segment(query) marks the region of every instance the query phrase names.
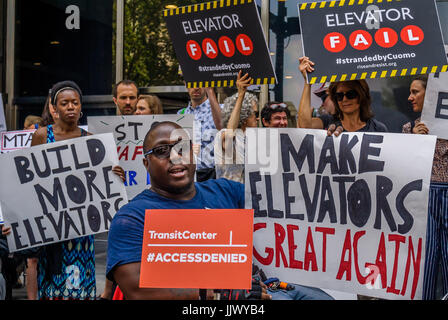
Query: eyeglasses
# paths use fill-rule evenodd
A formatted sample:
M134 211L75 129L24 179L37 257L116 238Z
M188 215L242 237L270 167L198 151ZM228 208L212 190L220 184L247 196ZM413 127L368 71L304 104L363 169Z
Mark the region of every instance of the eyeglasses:
M273 109L282 108L287 108L287 105L285 103L281 103L279 104L273 104L269 105L269 108Z
M166 144L155 147L149 150L146 153L142 154L146 157L148 155L152 154L158 158L161 159L165 159L170 157L171 152L173 148L178 153L176 154L182 155L182 151L190 150L192 144L191 140L179 140L178 142L171 144Z
M354 99L358 97L359 96L356 90L350 90L346 92L336 92L335 94L337 101L341 101L345 98L343 97L346 96L348 100L349 99Z

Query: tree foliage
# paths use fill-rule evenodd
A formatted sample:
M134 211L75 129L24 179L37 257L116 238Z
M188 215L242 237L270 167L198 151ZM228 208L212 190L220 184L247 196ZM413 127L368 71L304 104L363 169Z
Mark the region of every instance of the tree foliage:
M182 84L182 80L178 73L179 68L174 49L163 18L163 11L168 3L180 6L195 4L203 1L176 1L169 2L165 0L125 0L125 7L124 53L124 77L135 81L140 86L154 86Z

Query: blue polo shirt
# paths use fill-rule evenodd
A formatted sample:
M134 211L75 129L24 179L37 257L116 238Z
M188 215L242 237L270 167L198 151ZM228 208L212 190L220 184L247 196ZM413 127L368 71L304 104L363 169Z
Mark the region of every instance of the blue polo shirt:
M214 179L195 183L196 191L196 195L190 200L174 200L166 198L148 189L146 189L121 208L114 217L111 223L108 238L107 260L106 275L109 280L113 280L112 270L117 266L141 261L142 248L145 214L145 209L237 209L244 208L245 196L243 184L225 179Z

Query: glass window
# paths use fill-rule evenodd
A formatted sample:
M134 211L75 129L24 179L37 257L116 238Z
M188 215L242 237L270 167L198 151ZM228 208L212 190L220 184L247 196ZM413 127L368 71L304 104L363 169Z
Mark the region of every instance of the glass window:
M115 0L97 0L93 1L85 0L16 0L16 45L15 49L16 59L15 86L15 95L20 97L45 96L54 82L65 80L73 80L81 87L84 95L110 95L113 82L113 64L112 60L114 4Z
M270 19L269 24L270 28L269 39L269 46L273 63L277 76L278 84L274 85L270 85L270 91L269 100L274 101L290 101L297 107L299 96L298 88L303 87L303 79L298 70L298 58L302 49L301 44L299 23L298 16L297 1L284 1L270 0Z
M115 109L111 97L112 86L115 82L115 42L116 0L97 0L93 1L85 0L16 0L15 61L15 92L14 103L17 107L17 129L22 129L24 119L28 114L41 115L49 88L56 82L66 80L73 80L79 85L83 93L83 116L80 121L85 124L88 115L101 114L115 114Z
M445 45L447 46L448 44L448 0L438 0L436 3L437 5L441 27L442 33L444 40Z

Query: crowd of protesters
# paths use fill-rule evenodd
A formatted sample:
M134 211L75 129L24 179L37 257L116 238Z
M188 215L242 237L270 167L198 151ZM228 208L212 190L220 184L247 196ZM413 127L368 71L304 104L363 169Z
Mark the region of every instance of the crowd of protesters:
M287 128L291 114L286 102L270 101L260 108L257 95L247 91L253 79L240 71L236 80L237 92L219 104L214 88L188 88L189 104L177 114L193 114L195 123L192 141L179 125L167 121L154 124L146 134L143 144L144 154L143 163L150 176L151 185L119 210L112 221L108 237L107 267L105 288L96 288L95 277L94 236L89 236L19 252L14 255L26 262L27 288L28 299L202 299L263 299L294 300L307 299L328 300L333 298L320 289L291 284L288 290L272 290L266 286L264 272L254 266L252 290L236 290L156 289L139 288L140 263L145 209L244 208L244 185L245 129L261 126L268 128ZM297 127L327 131L328 135L338 136L343 132L389 132L386 126L375 118L371 108L372 100L369 87L365 80L342 81L322 86L313 93L323 101L317 110L311 107L311 85L306 83L307 74L314 71L314 63L306 56L299 60L299 71L305 79L298 110ZM442 292L448 292L448 140L437 139L431 179L423 294L423 299L435 299L438 273L443 273ZM51 89L41 117L30 116L25 119L24 129L36 129L32 141L32 146L85 136L91 134L77 126L82 115L82 91L73 81L57 82ZM138 85L130 80L123 80L114 86L112 94L118 115L136 115L163 114L163 107L159 97L152 95L138 95ZM409 99L414 112L422 112L427 80L426 76L419 76L411 83ZM416 134L430 134L427 127L419 118L403 125L403 133ZM10 233L10 227L2 226L1 252L4 272L11 258L4 237ZM177 150L184 150L186 145L197 160L195 164L176 161L172 158L183 157ZM6 298L11 300L11 288L16 280L6 272ZM75 268L78 275L76 283L67 278L67 267ZM0 273L0 299L5 298L5 282ZM118 166L113 171L124 181L124 170ZM173 131L181 133L173 137Z

